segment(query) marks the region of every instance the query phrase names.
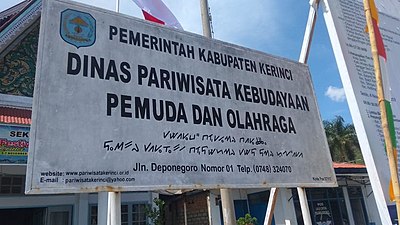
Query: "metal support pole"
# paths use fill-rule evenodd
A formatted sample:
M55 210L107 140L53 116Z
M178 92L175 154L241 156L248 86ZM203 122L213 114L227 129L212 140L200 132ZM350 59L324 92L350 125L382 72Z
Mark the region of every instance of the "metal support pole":
M109 219L108 217L107 225L121 225L121 193L119 192L108 192L108 211ZM115 11L119 13L120 9L120 0L116 0L116 6Z
M356 225L354 221L354 218L351 206L351 202L350 201L348 192L347 187L342 187L343 194L345 202L347 214L348 214L349 221L348 222L349 225Z
M271 188L268 204L265 218L264 223L264 225L271 225L273 216L276 203L277 197L279 190L278 188Z
M224 224L231 225L236 224L236 220L235 219L233 201L231 197L230 190L228 189L220 189L221 195L222 210L223 216Z
M310 3L310 7L308 19L307 23L301 51L299 59L299 62L303 63L307 63L309 54L316 21L318 8L319 4L319 0L311 0ZM301 187L297 187L298 194L300 202L303 219L304 225L312 225L309 207L308 208L308 203L306 194L305 189Z
M98 195L98 209L97 220L97 224L108 225L109 217L109 213L108 194L110 193L106 192L99 192Z
M119 192L109 192L109 197L110 215L110 225L121 225L121 193Z
M302 47L299 59L299 62L303 63L307 63L310 50L311 43L314 31L317 15L318 8L319 4L319 0L311 0L310 2L310 6L307 24L303 40Z
M304 225L312 225L310 213L308 205L307 197L306 196L305 189L300 187L297 188L297 189L300 202L301 209L303 218Z
M208 1L206 0L200 0L200 5L202 21L203 32L203 36L210 38L212 37L211 34L210 18L209 14L208 5Z
M114 11L119 12L120 10L120 1L118 0L116 0L116 10Z
M310 0L310 7L309 12L308 19L304 36L300 55L299 62L303 63L307 63L309 54L316 21L319 3L319 0ZM271 188L270 196L265 218L264 225L271 225L277 196L278 192L278 188ZM311 225L311 219L306 197L305 192L302 188L297 188L299 196L305 203L304 206L307 208L302 207L303 220L305 225L309 224Z
M121 199L120 193L112 192L108 192L108 214L109 216L107 220L107 225L120 225L121 223ZM120 10L120 0L116 0L116 6L115 10L118 14ZM119 197L119 202L118 206L116 205L118 200ZM119 217L119 222L117 223L115 223L118 219Z
M187 217L187 206L186 199L185 197L184 204L184 225L188 225L188 223L187 220L188 222Z
M212 193L210 191L209 194L207 197L207 206L208 210L209 224L211 225L213 224L212 219L211 200Z

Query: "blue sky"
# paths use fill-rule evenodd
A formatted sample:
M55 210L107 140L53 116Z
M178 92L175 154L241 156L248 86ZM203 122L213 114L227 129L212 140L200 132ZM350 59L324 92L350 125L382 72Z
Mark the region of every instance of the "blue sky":
M303 0L267 1L263 0L208 0L211 9L214 38L224 41L297 61L299 57L309 10L309 0ZM322 13L322 8L320 8L308 62L322 119L327 120L333 119L337 115L342 116L348 124L352 122L333 52ZM165 4L171 9L186 31L202 34L200 10L200 0L164 0ZM130 0L120 0L120 12L137 17L143 18L140 9ZM83 3L115 11L115 0L77 0ZM0 0L0 11L20 2L22 0Z

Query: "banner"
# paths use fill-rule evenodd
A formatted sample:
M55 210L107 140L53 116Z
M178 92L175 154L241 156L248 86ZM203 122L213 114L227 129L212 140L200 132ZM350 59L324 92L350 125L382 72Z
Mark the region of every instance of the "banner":
M0 164L27 164L27 159L29 143L29 127L25 127L4 125L0 125Z
M376 89L376 82L368 33L365 32L366 24L363 2L362 0L325 0L325 19L331 41L334 51L340 74L353 120L374 193L383 224L391 223L388 214L387 204L390 204L389 194L390 172L386 153ZM384 78L391 86L390 91L393 114L393 119L397 140L400 140L400 88L400 68L400 30L396 29L400 26L399 14L400 2L391 0L374 0L379 11L379 25L386 51L386 70L382 72L389 76Z

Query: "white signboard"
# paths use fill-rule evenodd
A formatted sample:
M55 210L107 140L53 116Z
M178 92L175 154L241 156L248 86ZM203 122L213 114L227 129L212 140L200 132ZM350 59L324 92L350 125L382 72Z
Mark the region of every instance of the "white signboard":
M40 35L38 62L35 87L32 131L28 170L27 193L53 193L74 192L179 189L268 187L329 187L337 185L307 66L201 36L167 28L119 14L74 3L70 1L44 1Z
M325 19L333 47L355 127L357 132L363 155L381 216L388 215L388 210L386 205L389 201L388 193L389 189L390 174L381 126L380 113L377 97L375 76L368 33L365 32L366 22L362 0L325 0ZM383 37L387 55L387 72L392 88L391 92L392 96L392 107L394 115L394 121L397 132L397 140L400 140L400 110L400 93L399 89L400 85L399 73L400 57L400 20L398 16L400 5L399 1L384 0L375 0L377 6L380 11L379 16L379 24L381 33ZM389 224L392 222L388 221L382 221L383 224ZM397 15L392 13L397 11Z

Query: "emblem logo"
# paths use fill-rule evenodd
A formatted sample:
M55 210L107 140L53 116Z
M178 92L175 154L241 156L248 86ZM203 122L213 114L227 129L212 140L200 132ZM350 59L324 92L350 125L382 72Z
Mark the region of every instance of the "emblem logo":
M90 14L70 9L67 9L61 13L60 34L62 39L66 42L78 48L81 47L86 47L90 46L94 44L96 39L96 21Z

